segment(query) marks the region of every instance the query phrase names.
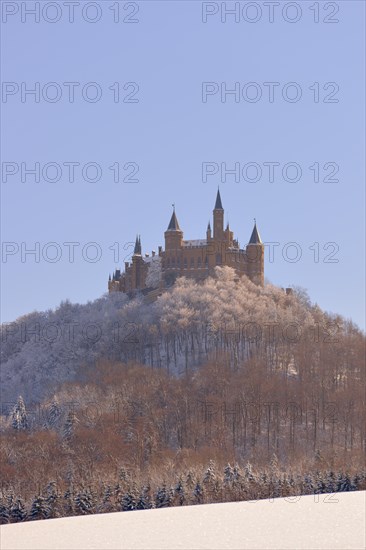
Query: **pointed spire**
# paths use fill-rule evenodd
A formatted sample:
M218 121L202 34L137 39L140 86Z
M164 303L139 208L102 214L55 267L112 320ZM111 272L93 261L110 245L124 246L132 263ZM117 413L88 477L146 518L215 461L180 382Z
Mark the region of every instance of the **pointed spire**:
M211 228L210 221L208 221L207 231L211 231Z
M173 205L173 211L171 219L168 227L167 230L177 231L181 231L175 212L175 205Z
M223 210L223 208L220 193L219 189L218 188L217 194L215 206L215 209L218 209Z
M134 250L134 255L141 255L142 248L141 245L141 239L140 235L137 235L136 238Z
M249 242L249 244L262 244L262 242L256 225L256 221L254 218L254 226Z

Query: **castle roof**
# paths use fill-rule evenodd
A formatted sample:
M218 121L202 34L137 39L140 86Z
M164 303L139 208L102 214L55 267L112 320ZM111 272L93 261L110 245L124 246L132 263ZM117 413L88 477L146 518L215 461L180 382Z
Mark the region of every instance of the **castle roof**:
M175 212L175 208L173 211L173 212L169 225L167 229L169 231L181 231Z
M220 193L219 189L218 188L217 194L215 206L215 210L218 209L223 210L223 208Z
M256 223L255 221L254 226L249 242L249 244L262 244L262 242L259 233L257 229Z

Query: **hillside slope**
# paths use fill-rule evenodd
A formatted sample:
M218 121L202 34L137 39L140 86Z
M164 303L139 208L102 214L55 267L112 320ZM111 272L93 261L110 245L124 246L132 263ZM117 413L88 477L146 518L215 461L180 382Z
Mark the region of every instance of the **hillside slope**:
M1 527L1 550L61 550L160 549L203 549L274 549L309 550L364 549L365 543L366 491L331 495L307 496L251 502L240 502L118 513L30 522Z
M311 305L305 293L297 291L288 296L282 289L267 284L264 288L256 286L245 277L238 280L232 268L216 268L214 275L200 284L182 277L154 303L146 303L141 296L129 301L123 293L112 293L85 305L64 302L55 311L35 312L1 327L1 371L2 401L13 405L19 394L30 404L52 396L59 384L77 379L81 365L93 366L100 358L123 362L134 361L154 367L162 367L173 373L182 374L206 361L212 354L225 353L233 367L255 356L261 357L270 370L285 369L300 376L326 359L334 365L334 375L339 381L346 373L357 378L360 365L358 358L364 344L364 336L354 325L338 316L332 316Z

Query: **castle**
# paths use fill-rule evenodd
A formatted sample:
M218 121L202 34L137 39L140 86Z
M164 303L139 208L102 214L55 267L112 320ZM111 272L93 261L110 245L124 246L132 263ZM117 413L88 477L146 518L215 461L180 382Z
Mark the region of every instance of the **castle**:
M151 255L147 254L142 255L141 238L137 237L131 263L126 261L124 274L118 269L109 277L108 288L109 292L116 291L128 293L140 290L146 293L156 288L162 289L171 286L177 277L182 276L201 280L207 277L215 266L228 266L234 268L238 276L246 275L253 283L264 286L264 247L255 223L249 242L245 248L240 248L239 244L228 224L224 230L224 211L219 190L218 189L213 215L213 232L209 221L205 239L189 240L183 240L183 232L179 225L174 206L172 215L167 229L164 234L165 240L165 249L159 246L157 255L154 250Z

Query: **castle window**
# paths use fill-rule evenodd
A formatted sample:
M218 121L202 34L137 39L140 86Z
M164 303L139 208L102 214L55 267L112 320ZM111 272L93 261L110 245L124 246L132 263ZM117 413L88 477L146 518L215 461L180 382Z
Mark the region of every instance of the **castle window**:
M167 266L169 269L170 265L170 258L167 258Z
M205 260L205 267L208 267L208 258L206 255Z
M187 258L184 258L184 269L187 269L188 267L188 263Z
M222 259L221 254L217 253L216 256L216 265L221 265L222 261Z
M190 261L190 268L194 268L195 266L194 262L194 258L192 257Z
M201 268L202 266L202 261L200 256L198 259L198 268Z
M178 257L177 260L177 267L180 267L181 262L180 261L180 257Z
M175 268L175 257L173 257L172 260L172 267Z

